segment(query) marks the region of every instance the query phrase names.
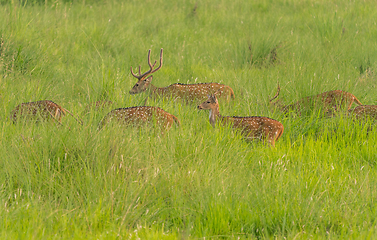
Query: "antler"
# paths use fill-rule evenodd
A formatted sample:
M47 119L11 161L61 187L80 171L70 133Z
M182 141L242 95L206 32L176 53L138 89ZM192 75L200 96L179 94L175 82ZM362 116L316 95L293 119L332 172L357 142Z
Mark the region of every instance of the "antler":
M280 86L278 81L278 83L277 92L273 98L268 101L271 102L278 97L278 96L280 92Z
M144 78L160 69L162 67L163 53L163 48L161 48L160 57L160 63L159 67L153 70L154 65L155 67L156 62L156 60L152 66L150 58L151 49L149 49L148 54L148 64L150 68L149 70L142 74L141 73L141 68L139 64L139 75L136 75L133 71L131 66L131 74L136 78L140 80L140 79Z

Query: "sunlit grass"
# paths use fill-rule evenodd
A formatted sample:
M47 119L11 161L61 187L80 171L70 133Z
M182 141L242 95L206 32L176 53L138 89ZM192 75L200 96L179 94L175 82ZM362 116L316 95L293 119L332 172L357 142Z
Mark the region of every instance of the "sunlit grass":
M121 237L130 239L257 238L299 239L318 238L374 238L377 188L375 167L377 158L375 122L370 119L362 123L341 113L329 119L317 110L288 118L267 103L275 93L278 81L281 87L279 98L283 104L291 104L304 97L335 89L351 92L364 104L376 104L376 11L373 2L283 1L208 1L200 2L154 1L150 2L128 1L87 2L30 1L24 6L18 2L0 0L0 213L0 238L73 238L104 239ZM231 103L220 102L220 114L232 116L267 116L283 122L286 131L273 148L259 141L247 142L228 126L212 128L208 119L208 111L199 111L195 105L188 105L166 99L148 99L148 105L160 107L179 118L182 123L165 134L147 129L134 129L108 125L99 132L98 124L111 109L143 105L146 94L132 95L128 93L137 80L130 74L129 67L147 69L147 49L152 49L152 60L157 60L160 48L164 48L163 68L154 74L153 84L161 88L173 83L218 82L231 86L237 98ZM81 126L70 116L63 117L61 125L50 122L35 124L29 122L11 123L9 117L11 110L20 103L45 99L52 100L80 117L85 123ZM99 111L86 105L99 100L112 101L114 105Z

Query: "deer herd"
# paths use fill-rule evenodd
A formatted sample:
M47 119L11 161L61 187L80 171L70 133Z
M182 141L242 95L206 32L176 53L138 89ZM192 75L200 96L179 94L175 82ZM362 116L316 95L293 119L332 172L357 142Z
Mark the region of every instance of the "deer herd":
M153 74L161 68L163 63L163 49L161 49L160 55L159 66L155 69L156 61L152 64L150 58L151 50L148 51L148 60L149 70L143 73L139 64L138 74L134 73L131 66L131 73L138 81L129 92L131 94L136 94L148 91L148 97L154 98L152 99L163 97L176 100L181 100L186 103L190 104L203 102L196 107L201 110L209 110L209 122L214 128L217 124L226 125L230 125L234 129L240 132L246 140L259 139L263 141L267 141L271 146L275 146L275 142L282 136L284 129L283 124L278 121L268 117L254 116L247 117L231 116L222 116L219 111L219 105L218 98L227 102L234 100L235 96L231 87L217 83L208 83L186 84L177 83L164 87L157 87L152 84ZM309 109L308 106L319 107L326 116L331 116L338 112L345 110L351 115L359 119L368 118L377 119L377 105L363 105L353 94L339 90L328 91L320 94L303 98L293 104L285 105L281 104L279 100L272 102L279 96L280 90L280 85L275 95L270 101L270 105L275 107L287 116L291 114L301 115L304 110ZM102 129L107 123L112 122L121 123L127 126L139 127L146 125L158 126L163 132L170 129L174 123L178 126L181 124L177 117L169 113L158 107L148 106L136 106L132 107L115 109L109 112L102 120L99 124L98 129ZM77 119L70 111L49 100L43 100L41 101L22 103L14 108L10 115L10 119L15 123L21 119L37 121L46 120L53 120L60 124L62 116L68 113L72 116L82 125L82 121ZM91 108L99 109L103 107L112 105L112 101L98 101L87 106L87 111ZM356 108L351 109L353 103L359 104Z

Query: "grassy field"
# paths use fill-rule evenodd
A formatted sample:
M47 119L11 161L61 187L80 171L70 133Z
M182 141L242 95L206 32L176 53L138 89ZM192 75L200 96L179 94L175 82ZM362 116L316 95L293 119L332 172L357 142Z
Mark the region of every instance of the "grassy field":
M340 1L311 0L247 1L241 0L167 1L34 1L0 0L0 239L199 239L287 238L292 239L373 239L377 237L377 148L377 129L372 121L361 123L340 114L332 118L325 118L316 110L298 117L286 117L269 105L268 99L275 94L278 81L281 87L279 99L289 105L303 97L337 89L351 92L364 104L377 104L377 66L377 9L374 1ZM130 73L130 67L146 69L148 49L152 49L152 59L157 60L160 48L164 48L164 66L153 75L155 86L166 86L173 83L219 82L231 86L237 98L229 104L220 102L220 112L224 115L249 116L268 116L283 123L286 130L274 149L259 142L245 142L238 133L227 127L212 128L208 120L208 111L198 111L195 104L186 105L166 99L149 100L148 105L158 106L178 117L182 124L162 136L149 129L138 130L113 126L97 131L98 122L112 108L142 105L147 94L132 95L128 93L136 80ZM27 123L13 124L9 119L10 111L21 103L49 98L79 116L85 122L82 127L70 116L63 117L62 126L50 122L38 124ZM111 100L115 105L102 111L85 111L87 104L98 100Z

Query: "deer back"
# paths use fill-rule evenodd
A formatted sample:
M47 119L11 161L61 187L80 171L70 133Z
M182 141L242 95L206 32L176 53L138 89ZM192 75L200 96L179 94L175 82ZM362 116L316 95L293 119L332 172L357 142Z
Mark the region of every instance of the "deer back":
M153 94L155 95L162 96L171 97L175 99L181 99L187 102L192 102L196 101L200 102L204 101L209 97L207 96L216 92L216 96L227 101L234 98L234 93L232 89L228 86L223 84L215 83L206 83L188 84L176 83L167 87L154 89Z
M142 106L141 107L137 107L121 108L113 110L107 114L101 122L99 128L101 128L109 122L111 121L115 121L119 123L131 126L139 127L143 125L150 125L154 123L158 126L164 129L169 130L175 121L178 126L180 124L179 120L173 115L169 113L158 107Z
M349 110L354 102L358 104L362 103L352 94L351 93L340 90L331 90L333 91L328 91L323 93L312 96L307 97L303 99L296 103L296 106L299 108L303 105L311 104L315 107L319 107L323 108L325 113L329 114L334 112L343 110L344 109Z
M225 116L220 115L219 110L219 105L215 94L209 96L207 100L198 106L199 109L210 109L210 121L213 127L217 119L221 124L230 124L235 129L240 130L241 134L247 139L254 139L256 138L269 141L272 146L274 146L276 141L278 140L283 133L284 129L283 125L279 122L273 119L266 117L253 116L249 117Z
M339 90L333 90L335 91L331 91L321 94L325 96L321 97L324 99L326 105L335 109L336 110L345 109L349 110L354 102L359 105L362 105L360 101L352 94L351 93Z
M359 119L367 118L368 117L372 119L377 119L377 105L360 105L352 109L348 110L349 114Z
M30 120L47 120L53 118L56 120L61 121L61 117L65 115L65 111L62 107L55 103L49 100L41 100L41 101L22 103L19 105L15 107L15 109L11 111L10 117L13 122L15 122L22 118Z
M263 140L267 140L273 145L280 137L283 134L284 128L283 124L276 120L266 117L257 116L243 117L228 116L226 117L222 117L223 122L231 122L233 127L240 130L243 136L248 139L253 139L257 138Z
M292 104L286 105L279 104L282 111L287 115L291 112L295 112L300 115L304 109L310 109L313 107L318 107L323 108L324 112L328 114L345 109L349 110L354 102L357 104L361 105L361 102L352 94L344 91L338 90L332 90L334 91L329 91L315 95L311 96L305 97L296 102ZM280 88L278 85L278 91L276 95L270 100L270 104L279 94Z

